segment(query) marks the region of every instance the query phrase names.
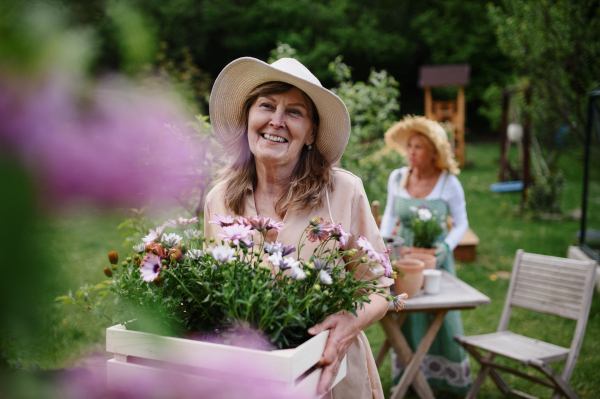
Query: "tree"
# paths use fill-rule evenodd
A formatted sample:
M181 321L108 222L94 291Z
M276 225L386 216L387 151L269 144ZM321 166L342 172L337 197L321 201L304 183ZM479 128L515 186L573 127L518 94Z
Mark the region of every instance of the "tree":
M501 6L489 6L489 15L495 27L500 48L510 60L517 75L526 79L533 91L531 110L533 122L533 132L545 146L550 166L554 165L567 140L558 132L562 126L564 131L568 129L580 149L583 142L586 120L587 94L600 83L598 68L600 64L600 1L594 0L504 0Z

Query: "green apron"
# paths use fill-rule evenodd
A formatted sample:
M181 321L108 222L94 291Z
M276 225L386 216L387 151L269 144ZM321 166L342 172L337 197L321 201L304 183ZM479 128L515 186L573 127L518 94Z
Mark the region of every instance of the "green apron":
M453 340L453 335L464 335L460 311L449 311L446 316L442 325L421 365L421 369L432 389L441 388L446 388L457 394L465 394L469 390L472 381L468 356L464 348ZM448 217L449 211L448 205L443 199L401 198L396 196L395 205L395 214L400 217L401 223L398 234L405 240L404 245L411 246L413 239L413 233L410 227L411 208L426 205L437 219ZM433 317L430 313L409 313L407 318L402 327L402 332L414 353ZM454 259L451 252L439 267L456 276ZM397 384L401 376L401 367L397 363L393 369L397 373L393 376L394 384ZM437 240L440 241L444 240L448 233L445 223L444 230ZM448 175L446 173L440 192L443 192Z

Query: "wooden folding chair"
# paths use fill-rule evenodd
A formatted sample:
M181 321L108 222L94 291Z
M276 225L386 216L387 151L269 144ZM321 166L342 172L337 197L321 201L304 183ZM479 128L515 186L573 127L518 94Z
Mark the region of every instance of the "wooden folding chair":
M563 395L569 398L579 398L568 385L582 344L588 318L595 280L596 262L567 259L527 253L519 249L516 254L511 280L504 308L498 328L496 333L463 337L455 336L455 340L464 346L481 365L481 369L466 398L475 398L488 373L500 390L506 394L512 393L529 399L534 397L519 391L511 389L496 370L506 371L554 389L552 399L558 399ZM513 306L577 320L575 331L570 348L566 348L516 334L507 330ZM529 375L517 370L492 362L496 354L519 361L526 366L534 367L547 376L548 380ZM567 359L561 375L554 371L548 364ZM482 355L477 349L487 351L487 355Z

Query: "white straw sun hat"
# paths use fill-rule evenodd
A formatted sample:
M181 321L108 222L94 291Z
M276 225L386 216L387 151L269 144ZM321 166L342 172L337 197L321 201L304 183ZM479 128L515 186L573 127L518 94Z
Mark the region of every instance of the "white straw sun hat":
M256 87L266 82L279 81L293 85L307 94L313 101L318 111L319 117L319 128L315 144L321 154L333 165L339 161L347 145L350 132L350 119L348 111L342 100L330 91L324 88L316 77L303 65L295 59L289 58L282 58L271 64L249 57L244 57L233 61L224 68L216 79L212 89L209 108L211 122L218 139L223 146L230 145L243 131L239 125L244 103L249 93Z

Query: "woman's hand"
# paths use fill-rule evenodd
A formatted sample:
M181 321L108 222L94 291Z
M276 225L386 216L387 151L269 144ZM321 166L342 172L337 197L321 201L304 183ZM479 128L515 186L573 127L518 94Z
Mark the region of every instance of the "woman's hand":
M447 243L443 241L442 241L437 244L436 252L435 250L436 263L436 267L439 268L446 258L450 252L450 251L449 247Z
M363 327L360 318L345 312L329 316L322 322L307 330L312 336L326 330L330 330L329 336L322 356L320 360L317 364L324 367L317 389L317 393L321 395L330 390L337 374L341 363L350 346Z

